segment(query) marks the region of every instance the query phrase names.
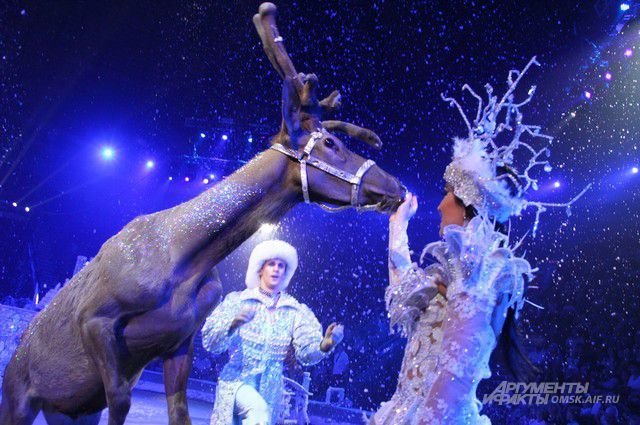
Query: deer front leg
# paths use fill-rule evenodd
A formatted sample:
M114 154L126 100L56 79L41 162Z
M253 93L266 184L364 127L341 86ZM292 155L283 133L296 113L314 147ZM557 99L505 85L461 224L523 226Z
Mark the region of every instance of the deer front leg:
M195 303L195 320L197 324L193 333L174 351L164 356L164 380L168 409L170 425L191 424L187 401L187 384L192 366L195 335L199 330L206 318L220 300L222 289L217 269L213 268L203 279L198 288Z
M188 410L187 399L187 384L192 365L195 333L185 340L177 350L165 356L163 365L164 371L164 381L170 425L190 425L191 422Z
M114 330L115 319L106 317L94 317L84 321L81 326L82 338L87 352L94 362L101 376L104 385L109 414L108 425L123 425L131 404L131 386L122 373L121 365L126 355L120 347L124 347L124 342L118 343Z

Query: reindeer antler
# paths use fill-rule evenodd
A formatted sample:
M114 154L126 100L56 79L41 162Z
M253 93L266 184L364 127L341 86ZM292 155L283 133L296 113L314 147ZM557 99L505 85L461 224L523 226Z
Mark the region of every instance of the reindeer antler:
M275 20L277 9L273 3L266 2L261 4L259 8L259 13L254 15L253 22L258 32L262 42L264 50L273 66L283 80L288 77L293 80L296 89L300 94L303 84L298 78L298 74L283 44L283 39L280 35Z
M382 146L382 142L378 135L372 131L347 122L332 120L327 121L323 121L322 126L328 130L341 132L349 136L362 141L379 150Z
M273 3L265 2L260 5L258 14L254 15L253 22L261 39L264 50L272 65L284 82L290 79L289 86L295 88L302 105L302 119L312 118L317 120L315 126L321 120L320 113L333 112L341 106L341 94L336 90L319 102L315 96L315 88L317 84L317 77L313 74L298 74L286 50L276 24L277 7ZM340 121L325 121L321 124L328 130L338 131L356 139L363 141L376 149L380 149L382 145L380 138L372 131L352 124Z
M284 81L287 76L291 78L295 87L301 98L304 98L303 89L305 82L309 80L312 75L298 74L284 46L283 39L279 33L275 19L277 11L277 7L272 3L266 3L260 4L259 13L254 15L253 22L261 39L264 51L278 74ZM340 95L338 91L334 91L328 96L318 103L323 112L332 112L336 110L340 107Z

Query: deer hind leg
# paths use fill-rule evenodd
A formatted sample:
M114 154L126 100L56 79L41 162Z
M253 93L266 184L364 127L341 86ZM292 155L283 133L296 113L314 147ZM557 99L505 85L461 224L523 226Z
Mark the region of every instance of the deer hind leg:
M35 399L24 394L13 394L4 392L3 403L0 407L0 425L32 425L41 408L41 404L39 400Z
M86 351L95 363L103 381L109 414L108 425L123 425L131 404L131 385L124 376L122 364L123 360L126 356L126 347L123 341L117 339L114 330L115 319L103 317L93 317L83 322L81 332Z
M0 405L0 425L31 425L35 419L42 407L42 403L40 399L32 395L29 387L26 360L25 356L18 358L14 355L7 366L5 371L4 380L2 384L2 402Z
M58 412L46 411L46 409L43 413L45 418L48 425L98 425L100 421L102 411L94 414L83 416L74 419L68 416Z
M32 425L40 410L40 402L37 400L26 396L18 398L13 395L5 393L3 401L0 407L0 425ZM10 396L13 400L9 401Z

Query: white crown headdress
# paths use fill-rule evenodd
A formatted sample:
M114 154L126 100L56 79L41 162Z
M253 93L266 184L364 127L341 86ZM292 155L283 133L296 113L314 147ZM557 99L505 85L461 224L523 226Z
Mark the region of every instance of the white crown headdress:
M520 102L514 102L514 92L522 77L532 65L540 65L533 56L522 71L510 70L507 78L508 88L505 94L499 99L493 93L493 87L489 84L485 84L488 100L485 107L482 96L475 93L467 83L461 89L466 90L478 101L476 116L471 122L456 99L442 95L443 100L457 108L465 123L468 131L467 138L454 138L453 160L446 168L444 176L446 182L452 186L455 195L461 199L466 206L471 205L477 209L479 215L504 222L511 216L518 215L529 206L537 208L533 231L535 237L540 215L549 207L565 207L568 215L572 204L584 194L590 185L568 203L546 203L526 200L525 194L531 188L538 190L538 180L530 176L530 172L536 167L543 167L545 171L550 172L552 168L548 160L540 158L551 156L548 147L534 149L530 143L525 143L520 139L524 136L529 136L534 139L544 139L549 145L554 138L542 133L540 126L524 124L520 108L530 102L536 90L535 84L529 89L527 98ZM521 148L531 155L521 174L514 164L514 152ZM499 145L497 141L498 136L505 131L513 132L513 137L508 144ZM499 167L505 167L511 170L517 175L519 182L509 173L498 174ZM507 179L511 180L517 189L514 195L509 188ZM497 122L502 109L506 111L501 122Z

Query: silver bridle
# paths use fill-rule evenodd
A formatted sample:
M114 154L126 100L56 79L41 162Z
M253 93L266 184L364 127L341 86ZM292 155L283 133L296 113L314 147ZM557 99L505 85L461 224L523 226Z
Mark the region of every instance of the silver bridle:
M351 184L352 185L351 196L351 202L350 206L333 207L320 203L315 203L325 210L331 212L337 212L352 207L358 210L374 210L378 208L379 204L363 206L358 204L358 200L362 178L371 167L375 165L374 160L367 159L359 168L355 174L338 169L331 165L323 161L312 156L311 153L318 142L324 140L329 133L323 128L320 130L312 132L310 137L302 153L301 153L277 143L269 147L295 160L300 163L300 171L303 196L306 203L312 203L309 194L309 187L307 173L307 166L311 166Z

